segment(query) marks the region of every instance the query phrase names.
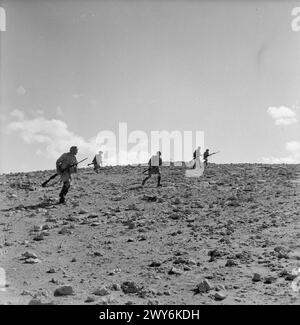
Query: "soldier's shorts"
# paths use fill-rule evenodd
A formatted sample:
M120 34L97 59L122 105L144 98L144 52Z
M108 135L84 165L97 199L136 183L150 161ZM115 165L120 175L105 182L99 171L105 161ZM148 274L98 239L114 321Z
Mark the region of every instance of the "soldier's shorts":
M151 166L149 169L148 173L149 175L158 174L160 175L160 171L158 166Z
M60 177L62 182L64 183L62 184L70 185L71 183L71 175L69 171L65 171L61 173L60 172Z

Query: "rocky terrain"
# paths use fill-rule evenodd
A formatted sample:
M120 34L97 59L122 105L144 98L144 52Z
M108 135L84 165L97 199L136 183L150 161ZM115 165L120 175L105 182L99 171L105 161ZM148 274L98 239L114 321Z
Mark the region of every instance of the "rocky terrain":
M121 166L103 168L99 174L88 168L80 169L64 205L56 205L61 185L57 183L44 189L39 185L55 171L45 171L0 175L0 267L5 270L6 282L0 282L0 304L159 304L163 305L176 304L299 304L300 268L300 165L271 165L249 164L222 165L210 164L202 177L189 179L184 177L184 167L162 167L162 188L156 188L156 178L152 177L142 189L143 167Z

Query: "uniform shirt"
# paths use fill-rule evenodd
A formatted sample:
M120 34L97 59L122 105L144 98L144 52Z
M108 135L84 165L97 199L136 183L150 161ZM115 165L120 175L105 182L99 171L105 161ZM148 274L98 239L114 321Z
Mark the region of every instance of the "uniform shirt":
M207 159L209 155L209 152L205 151L204 154L203 158L204 156L204 159Z
M97 161L98 165L102 165L102 154L98 154L94 157L96 158L96 163Z
M162 165L162 159L158 157L160 156L152 156L148 163L149 165L149 166L153 167L157 166L157 167Z
M66 168L68 172L72 173L76 173L77 171L77 165L76 167L77 161L75 155L70 152L62 154L57 160L56 163L57 171L59 172L63 172ZM68 168L72 165L76 165L70 168Z

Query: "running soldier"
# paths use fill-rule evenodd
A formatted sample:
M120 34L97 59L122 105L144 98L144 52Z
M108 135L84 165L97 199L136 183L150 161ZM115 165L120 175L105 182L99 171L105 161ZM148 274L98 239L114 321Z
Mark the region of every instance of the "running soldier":
M210 156L209 151L209 149L205 149L207 150L205 151L203 156L204 162L204 166L207 167L208 165L208 157Z
M63 185L61 191L59 195L60 198L59 203L65 203L65 197L69 190L71 184L71 180L72 180L71 174L76 173L77 173L77 161L76 157L75 157L78 152L78 148L76 146L72 146L69 152L61 155L56 162L56 166L57 172L60 176L63 183Z
M161 152L159 150L156 155L152 156L148 163L149 167L147 171L148 171L148 176L143 180L142 185L143 186L148 179L150 179L153 174L157 174L158 176L157 183L157 187L158 187L162 186L160 182L161 182L161 175L159 167L162 166Z

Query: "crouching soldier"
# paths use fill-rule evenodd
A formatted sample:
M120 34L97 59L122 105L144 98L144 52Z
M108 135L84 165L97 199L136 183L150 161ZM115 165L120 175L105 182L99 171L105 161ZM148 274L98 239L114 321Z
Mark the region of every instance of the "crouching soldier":
M147 171L148 171L148 175L143 181L142 183L143 187L145 183L153 174L157 174L158 176L157 182L158 180L157 187L158 187L162 186L160 182L161 182L161 175L159 167L160 166L162 165L161 153L159 150L156 155L151 157L151 158L148 163L149 167Z
M65 197L70 187L72 178L71 175L73 173L77 173L77 161L76 157L75 157L78 152L78 148L76 146L72 146L69 152L61 155L56 162L56 166L57 172L60 176L63 184L61 191L59 195L60 198L59 203L65 203Z

